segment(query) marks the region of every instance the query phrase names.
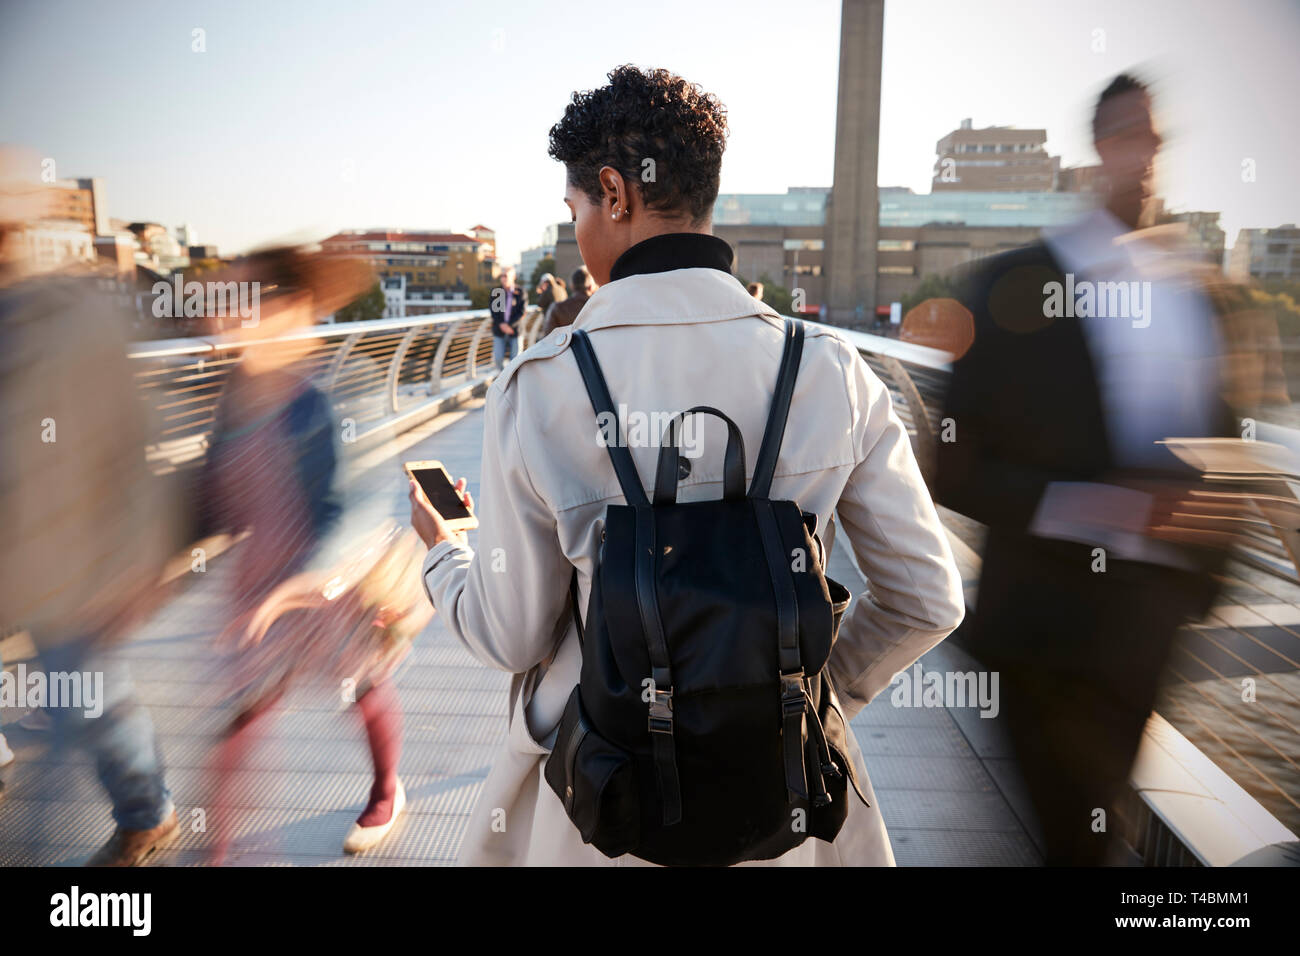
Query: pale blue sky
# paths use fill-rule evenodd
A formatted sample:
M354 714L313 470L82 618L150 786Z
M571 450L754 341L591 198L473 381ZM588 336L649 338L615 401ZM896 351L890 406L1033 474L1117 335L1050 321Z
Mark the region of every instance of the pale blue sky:
M562 169L546 156L546 134L574 89L600 85L607 70L624 61L673 69L716 93L729 108L732 135L721 175L723 192L782 192L787 186L831 184L840 3L836 0L791 0L510 3L427 2L87 2L10 0L0 10L0 137L56 159L58 176L103 176L113 217L194 224L201 238L231 253L273 239L316 239L345 227L494 227L507 259L539 241L544 225L564 218ZM1094 161L1087 126L1092 99L1113 73L1135 66L1157 81L1168 146L1160 171L1162 192L1174 209L1220 209L1231 245L1238 228L1300 221L1296 92L1300 87L1300 0L1095 0L888 0L886 10L880 183L928 191L935 141L969 115L976 125L1042 126L1067 165ZM191 52L193 28L206 30L206 53ZM1255 160L1258 180L1242 183L1241 163Z

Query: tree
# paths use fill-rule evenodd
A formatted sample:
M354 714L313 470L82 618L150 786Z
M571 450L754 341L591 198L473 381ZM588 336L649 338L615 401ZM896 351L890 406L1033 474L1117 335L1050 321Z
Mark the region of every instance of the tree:
M556 271L556 262L554 257L548 256L541 259L534 268L527 288L530 290L536 289L542 275L548 273L554 275Z
M220 258L204 258L202 259L191 259L190 264L186 272L186 276L196 276L208 273L214 273L219 271L227 265Z
M471 304L471 309L476 310L485 309L489 307L491 297L492 289L486 286L475 286L470 289L469 296Z
M374 319L383 317L387 304L380 282L376 281L370 289L351 303L336 312L335 317L335 322L347 322Z
M1296 302L1300 302L1300 281L1293 279L1272 278L1256 280L1254 284L1260 291L1273 295L1284 295Z
M788 289L772 280L769 274L763 273L757 281L763 286L762 301L774 310L783 315L793 315L793 293ZM735 273L735 277L740 284L748 288L750 281L743 274Z
M963 282L955 277L939 274L931 274L923 277L918 286L910 293L904 296L901 301L902 312L904 316L916 306L931 298L951 298L961 301Z
M762 301L781 315L791 315L793 307L793 293L785 287L773 281L768 274L764 273L759 280L763 287Z
M1300 337L1300 303L1288 293L1282 292L1271 293L1251 288L1248 293L1255 307L1264 309L1271 313L1276 323L1279 337L1284 340L1293 342Z

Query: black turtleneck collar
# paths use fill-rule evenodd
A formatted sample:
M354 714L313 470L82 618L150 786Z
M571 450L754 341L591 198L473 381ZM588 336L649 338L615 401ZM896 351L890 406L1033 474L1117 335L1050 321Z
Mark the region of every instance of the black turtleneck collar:
M730 274L733 252L728 243L718 237L699 233L673 233L653 236L631 247L618 257L611 269L610 277L612 281L639 274L657 273L688 268L713 268Z

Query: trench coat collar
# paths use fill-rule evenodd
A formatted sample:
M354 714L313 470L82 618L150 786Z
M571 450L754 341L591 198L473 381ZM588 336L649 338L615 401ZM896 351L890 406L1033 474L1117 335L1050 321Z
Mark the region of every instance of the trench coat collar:
M707 267L730 273L734 254L729 244L717 236L701 233L668 233L650 237L630 247L617 258L610 271L611 281L627 278L632 275L665 272L684 268Z
M601 328L631 325L679 325L730 320L758 315L780 320L779 314L765 304L753 298L735 276L711 263L716 256L717 246L696 248L703 253L685 261L711 262L702 265L626 275L601 286L589 299L572 326L589 332ZM648 258L652 261L661 261L657 255ZM664 239L679 237L654 237Z

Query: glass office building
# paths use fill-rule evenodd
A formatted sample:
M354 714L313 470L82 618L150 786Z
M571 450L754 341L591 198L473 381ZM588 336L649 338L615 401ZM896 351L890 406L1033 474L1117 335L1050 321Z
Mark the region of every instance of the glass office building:
M880 227L917 227L934 224L964 225L968 227L1027 227L1040 228L1067 223L1081 216L1097 202L1096 197L1090 193L1067 192L973 192L951 191L918 195L906 189L882 188L879 192ZM830 190L824 187L791 188L786 194L720 194L714 209L714 225L816 226L824 224L826 203Z
M1008 227L1027 227L1040 228L1064 224L1079 218L1096 204L1096 196L1087 193L1065 192L980 192L946 191L928 194L917 194L904 191L880 190L880 226L918 227L935 224L948 224L987 228Z
M825 219L826 201L830 191L828 187L790 188L785 194L720 194L715 203L713 220L715 225L730 226L752 225L757 226L823 226Z

